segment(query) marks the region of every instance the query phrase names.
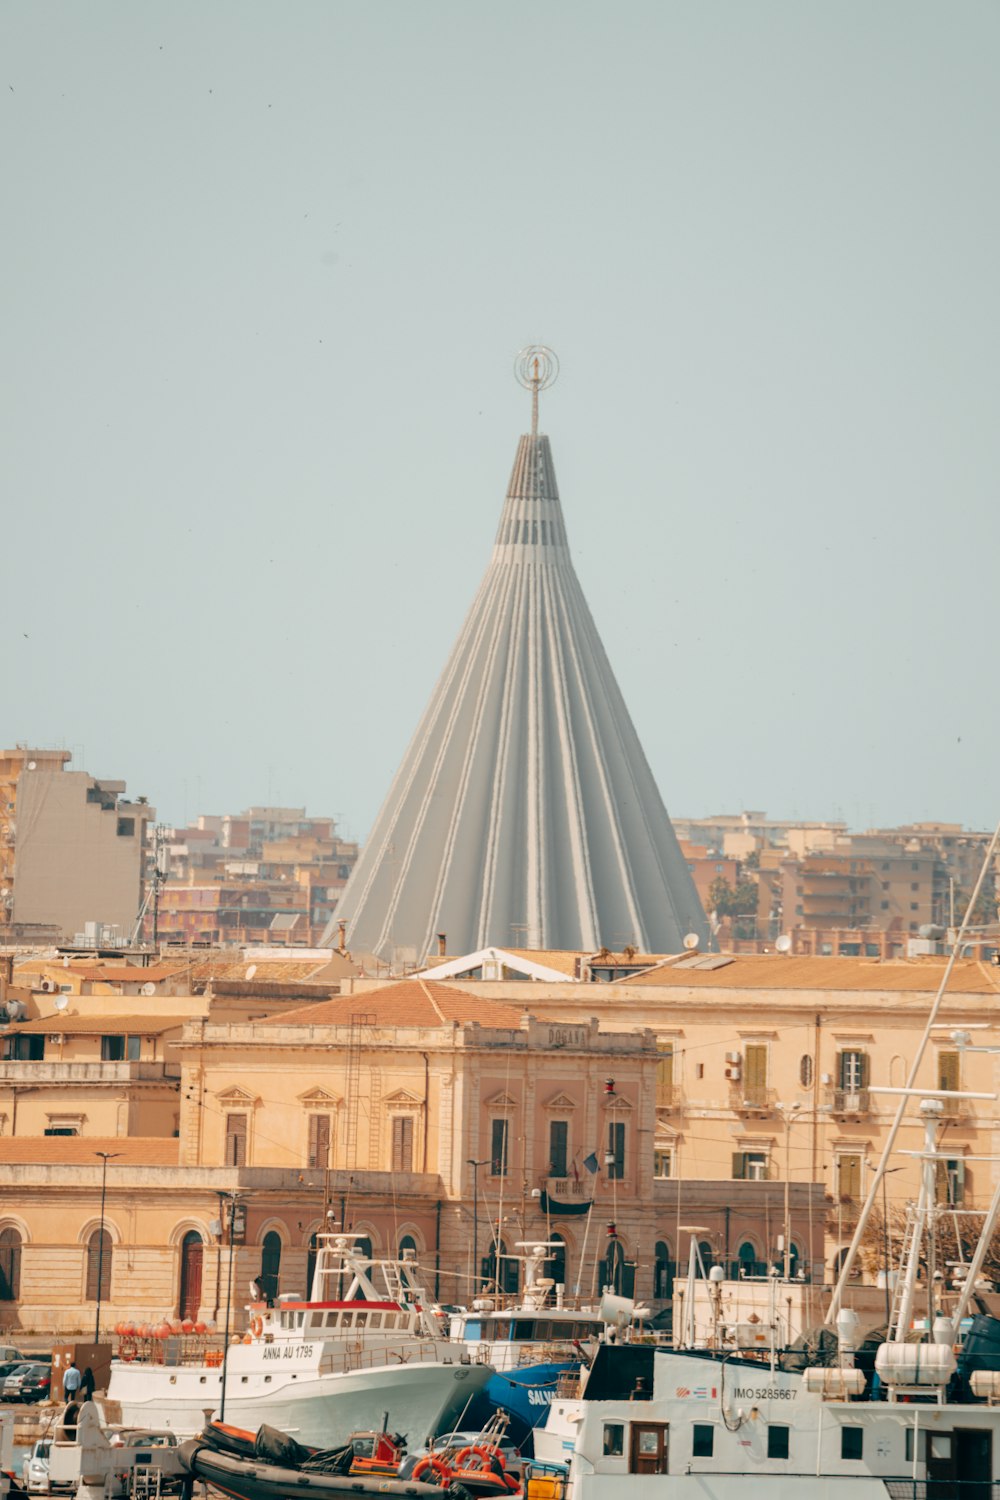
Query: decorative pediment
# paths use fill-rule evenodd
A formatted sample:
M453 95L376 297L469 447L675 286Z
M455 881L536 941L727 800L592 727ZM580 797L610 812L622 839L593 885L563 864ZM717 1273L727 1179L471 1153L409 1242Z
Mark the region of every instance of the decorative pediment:
M680 1132L665 1120L658 1116L655 1129L654 1142L656 1146L670 1146L676 1143L680 1136Z
M633 1111L633 1106L631 1102L623 1096L615 1095L603 1095L605 1108L623 1114Z
M496 1110L504 1110L518 1107L519 1101L508 1093L505 1089L498 1093L484 1100L485 1105L490 1108Z
M544 1109L563 1111L577 1109L577 1102L564 1092L559 1092L546 1101L544 1105Z
M299 1095L299 1102L306 1108L318 1109L322 1108L333 1109L338 1108L343 1102L340 1096L336 1095L321 1087L317 1086Z
M239 1086L234 1085L223 1091L216 1093L215 1097L221 1105L236 1107L256 1107L260 1102L260 1097L249 1092Z
M400 1089L390 1094L383 1096L383 1103L387 1105L414 1107L422 1105L424 1100L405 1089Z

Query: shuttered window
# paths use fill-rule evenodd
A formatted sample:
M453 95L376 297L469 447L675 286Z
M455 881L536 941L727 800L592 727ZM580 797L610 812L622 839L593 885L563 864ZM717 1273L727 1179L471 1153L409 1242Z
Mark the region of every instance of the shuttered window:
M565 1178L567 1174L568 1142L568 1121L550 1121L549 1159L550 1169L550 1175L555 1178Z
M331 1120L328 1114L314 1113L309 1115L309 1138L308 1161L309 1167L324 1170L330 1165L329 1159L331 1135Z
M862 1158L860 1154L840 1154L837 1159L838 1177L838 1193L841 1198L847 1198L856 1199L861 1197L862 1177Z
M504 1118L498 1118L491 1121L491 1141L490 1164L491 1176L506 1176L508 1165L508 1121Z
M411 1172L413 1167L414 1119L409 1115L397 1115L392 1118L392 1171L397 1172Z
M938 1089L956 1092L960 1090L960 1054L956 1051L941 1051L938 1055Z
M839 1053L838 1064L839 1088L846 1093L856 1093L868 1087L870 1074L870 1059L866 1052L859 1050L845 1050Z
M225 1164L229 1166L242 1166L246 1164L247 1150L248 1119L246 1113L226 1114L225 1125L226 1134L225 1147Z

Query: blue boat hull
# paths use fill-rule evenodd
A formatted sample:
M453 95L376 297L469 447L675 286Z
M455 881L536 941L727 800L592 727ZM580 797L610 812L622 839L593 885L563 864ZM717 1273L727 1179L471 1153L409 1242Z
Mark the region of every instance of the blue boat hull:
M494 1373L481 1393L479 1399L488 1403L492 1409L500 1408L510 1414L514 1423L524 1429L524 1434L514 1433L517 1440L545 1421L551 1401L555 1393L559 1375L566 1373L577 1373L580 1368L580 1360L572 1361L540 1363L536 1365L522 1366L512 1371Z

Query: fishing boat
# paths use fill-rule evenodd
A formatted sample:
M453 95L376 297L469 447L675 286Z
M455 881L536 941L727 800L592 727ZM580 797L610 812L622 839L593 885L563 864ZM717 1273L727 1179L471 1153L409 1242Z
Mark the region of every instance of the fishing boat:
M454 1426L494 1373L486 1362L477 1362L450 1341L439 1320L430 1314L415 1260L408 1253L400 1260L376 1260L363 1252L354 1235L330 1234L320 1236L310 1299L281 1295L272 1307L256 1301L247 1307L248 1329L224 1350L203 1349L192 1358L183 1339L166 1340L154 1351L158 1357L114 1363L108 1393L126 1424L166 1426L182 1436L193 1436L203 1429L207 1412L217 1411L236 1427L255 1431L265 1423L293 1436L302 1444L324 1449L345 1443L353 1432L370 1427L373 1413L386 1411L393 1428L417 1441Z

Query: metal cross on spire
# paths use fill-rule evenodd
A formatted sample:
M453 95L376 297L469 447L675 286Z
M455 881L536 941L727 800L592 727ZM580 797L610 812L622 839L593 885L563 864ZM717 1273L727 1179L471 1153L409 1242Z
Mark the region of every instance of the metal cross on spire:
M546 346L527 346L520 351L515 361L515 375L520 384L532 392L532 417L531 436L535 439L538 435L538 392L548 388L555 382L559 372L559 362L553 351Z

